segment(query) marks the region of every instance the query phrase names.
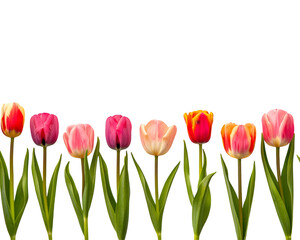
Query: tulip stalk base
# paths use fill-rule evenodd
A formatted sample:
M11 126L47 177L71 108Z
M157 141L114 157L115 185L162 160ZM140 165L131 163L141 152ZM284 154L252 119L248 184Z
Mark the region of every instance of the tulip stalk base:
M198 235L194 235L194 240L199 240L199 236Z
M87 240L88 240L88 220L85 216L84 218L84 239Z
M286 240L291 240L291 236L286 236Z
M282 184L281 177L280 162L280 147L276 147L276 162L277 172L278 184L281 197L284 202L284 196Z
M161 240L161 233L159 232L157 232L157 236L158 240Z

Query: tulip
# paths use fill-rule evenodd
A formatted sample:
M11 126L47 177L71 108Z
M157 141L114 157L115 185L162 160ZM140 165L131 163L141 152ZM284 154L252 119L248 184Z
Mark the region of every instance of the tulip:
M47 188L46 184L47 166L47 147L54 144L57 140L59 131L59 125L57 117L55 115L47 113L41 113L31 117L30 122L30 128L33 141L38 145L43 147L43 173L42 178L38 177L40 172L39 166L35 154L35 150L33 150L32 170L37 196L42 199L39 203L46 228L49 240L53 239L52 238L52 234L53 218L50 218L49 215L53 215L54 209L54 203L49 205L47 198ZM52 189L54 189L54 194L56 190L57 178L61 160L61 158L58 163L56 168L57 170L53 172L52 179L56 179L51 184ZM45 214L46 211L50 214ZM42 189L39 187L42 186Z
M222 126L221 133L224 148L228 155L238 160L238 209L234 208L232 211L239 215L239 226L234 217L235 225L239 227L240 231L237 231L238 239L246 239L245 231L244 226L244 221L248 222L249 215L245 217L243 212L242 193L242 166L241 159L247 157L251 155L254 149L256 137L256 127L252 124L248 123L244 125L237 125L233 123L229 123ZM234 189L227 184L229 181L228 177L227 168L221 156L222 163L224 175L227 186L228 194L231 195ZM251 188L254 192L255 172L255 165L254 165L251 177L252 181L250 179ZM231 203L231 207L236 204L229 195L229 199ZM252 198L249 204L251 209ZM246 198L248 200L248 192Z
M57 141L59 130L59 125L57 117L55 115L47 113L40 113L40 114L32 116L30 122L31 135L33 140L37 145L42 146L48 146L52 145Z
M130 120L127 117L119 115L115 115L115 116L107 118L106 123L106 128L105 132L106 136L106 140L109 147L113 149L125 149L129 147L131 140L131 128L132 128Z
M281 147L286 145L290 143L293 137L294 133L294 121L292 115L283 110L275 109L274 109L263 115L262 119L263 135L264 139L268 145L276 147Z
M87 151L87 155L88 155L92 152L93 148L94 140L94 131L92 127L88 124L79 124L77 125L73 125L69 126L63 136L64 142L68 151L70 155L76 158L80 158L83 159Z
M146 126L142 124L140 127L140 136L142 144L146 152L151 155L158 156L163 155L168 152L172 144L176 134L177 129L175 125L168 127L163 121L157 120L151 120Z
M1 127L2 131L7 137L14 138L18 136L22 133L25 117L25 115L24 108L17 103L10 103L8 104L3 104L1 111Z
M233 123L229 123L224 125L223 126L221 132L223 143L224 148L228 155L235 158L240 159L250 156L254 149L256 137L256 129L254 125L249 123L244 125L237 125Z
M189 114L185 113L184 118L186 123L189 136L190 140L194 143L202 144L208 142L210 139L213 120L213 113L209 113L206 111L199 110L199 111L190 112Z
M165 184L161 194L161 198L159 197L158 180L158 157L168 152L172 144L176 134L177 129L175 125L168 127L163 121L157 120L151 120L146 126L142 124L140 127L140 136L142 144L144 148L147 153L154 156L155 164L154 168L155 196L155 201L156 211L151 211L149 207L149 212L152 222L157 234L158 240L161 240L161 229L163 212L166 199L167 199L168 193L169 190L172 182L178 169L180 163L177 164L169 176ZM132 154L132 156L141 180L143 186L146 199L148 206L150 206L149 204L153 204L153 201L150 203L149 199L154 199L153 198L149 190L147 182L141 169ZM160 222L155 222L152 220L157 218L157 216L160 216Z

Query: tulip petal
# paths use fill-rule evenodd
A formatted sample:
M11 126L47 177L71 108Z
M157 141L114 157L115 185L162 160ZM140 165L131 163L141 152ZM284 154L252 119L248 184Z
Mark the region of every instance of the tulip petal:
M118 123L116 119L113 117L108 117L106 121L106 126L105 130L106 140L109 147L113 149L117 149L117 139L116 128Z
M117 126L116 129L116 134L118 138L119 142L119 147L120 149L124 149L128 147L130 145L131 139L131 132L132 126L130 120L126 117L122 117L119 121Z
M240 159L244 158L250 155L249 149L250 149L251 138L245 129L246 128L242 125L238 125L240 126L235 127L232 132L231 135L231 145L233 157Z
M169 151L170 147L171 147L177 131L177 129L175 125L171 126L163 137L162 140L159 152L158 151L158 155L163 155Z
M193 127L194 136L197 142L200 143L205 143L209 141L210 140L211 132L211 126L210 121L207 116L207 115L203 113L199 113L196 117L193 118L192 129Z
M294 121L292 115L291 115L287 113L282 121L282 122L279 129L279 137L281 140L280 146L284 146L288 144L292 139L294 135Z

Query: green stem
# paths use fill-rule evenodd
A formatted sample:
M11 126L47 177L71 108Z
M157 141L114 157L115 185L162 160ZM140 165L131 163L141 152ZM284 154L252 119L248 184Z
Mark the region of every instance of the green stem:
M11 236L11 240L15 240L16 238L16 236Z
M199 144L199 177L200 177L202 170L202 144Z
M243 235L243 217L242 200L242 176L241 163L241 159L238 159L238 187L239 203L239 216L241 231Z
M117 195L118 197L118 193L120 178L120 149L117 149L117 156L116 171L116 175L117 191Z
M85 184L84 171L84 158L81 158L81 162L82 176L82 196L83 196Z
M161 233L159 232L157 232L157 236L158 240L161 240Z
M52 232L48 232L48 239L51 240L52 240Z
M194 235L194 240L199 240L199 236L198 235Z
M286 236L286 240L291 240L291 236Z
M11 213L13 221L15 220L14 203L14 179L13 162L13 156L14 142L14 138L11 138L10 151L10 203ZM12 239L15 239L15 236L13 236Z
M88 218L86 217L84 217L84 239L87 240L88 240Z
M282 186L281 177L280 162L280 147L276 147L276 158L277 174L278 182L280 194L283 201L284 201L284 195Z
M155 156L155 193L156 209L157 213L159 213L159 201L158 186L158 156Z
M47 220L48 218L48 208L47 195L46 178L47 161L47 147L45 146L43 146L43 193L45 209Z

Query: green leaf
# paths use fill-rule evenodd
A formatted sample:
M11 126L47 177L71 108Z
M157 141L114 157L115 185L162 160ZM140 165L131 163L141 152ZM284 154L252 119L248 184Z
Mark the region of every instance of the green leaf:
M46 216L45 208L43 198L43 183L39 166L36 158L35 149L33 149L32 160L32 175L36 193L37 197L40 207L42 215L46 229L48 230L49 228L48 224L48 220Z
M88 163L87 156L87 151L84 158L84 176L85 182L83 194L82 198L83 214L86 219L88 217L89 207L91 204L93 193L91 188L92 186L92 181Z
M60 167L62 155L60 155L60 158L53 172L48 190L48 194L47 199L49 210L49 229L52 233L53 226L54 208L56 191L58 175Z
M14 221L12 217L10 209L9 196L9 191L10 193L9 186L9 181L7 169L6 164L3 157L1 151L0 154L0 175L1 191L1 195L3 211L4 216L6 225L8 231L10 236L14 236L16 234L16 230L14 225Z
M295 135L289 145L288 152L287 152L281 176L282 184L284 195L285 204L287 211L288 212L291 225L291 230L292 232L293 214L293 198L294 194L293 183L293 165L294 147L294 143Z
M115 211L116 218L117 234L119 239L121 240L125 239L128 225L129 213L130 188L128 169L128 156L126 151L126 155L124 161L124 165L120 175L119 189L117 203Z
M107 167L105 162L101 154L99 153L100 166L100 170L102 182L103 191L107 209L111 222L115 230L117 231L116 217L115 214L116 202L112 193L110 185Z
M256 170L255 165L255 161L253 165L253 170L249 181L247 193L245 201L243 207L243 233L244 239L246 238L247 230L249 219L252 203L253 199L255 184Z
M189 161L188 154L185 141L184 142L184 173L186 185L187 190L189 199L192 206L194 199L194 197L192 189L190 180L190 176Z
M202 181L207 175L206 169L207 167L207 160L206 155L204 149L203 152L203 156L204 156L203 160L203 164L201 172L199 177L198 186L199 188L199 186Z
M95 184L96 174L97 164L99 155L99 151L100 145L99 137L97 137L97 142L92 159L90 167L91 185L91 196L90 200L91 200L89 204L88 205L88 209L90 209L91 203L93 197Z
M211 197L209 188L209 184L212 177L215 173L212 173L205 177L204 178L199 185L197 192L195 196L194 201L192 207L192 218L194 233L195 235L199 236L202 229L208 217L211 205Z
M132 153L131 153L133 160L139 175L144 192L150 216L153 226L156 231L157 232L161 232L161 226L159 222L159 217L157 212L156 211L156 207L147 182L145 177L141 169L135 159Z
M266 154L264 140L263 136L262 134L261 143L261 154L264 168L267 180L271 194L277 213L282 226L284 232L286 236L290 236L291 234L291 229L292 231L289 215L286 208L285 204L282 199L279 192L278 187L278 183L273 172L272 171L269 165L268 160Z
M235 227L238 240L243 240L243 233L242 233L239 221L239 215L238 198L235 191L230 182L228 175L228 171L225 163L221 154L221 160L224 176L227 190L230 204L231 209Z
M161 230L162 220L163 214L165 206L170 189L174 178L176 174L180 164L180 161L174 168L168 177L164 185L159 198L159 222L160 228ZM161 232L160 230L159 232Z
M15 230L17 231L20 221L28 201L28 169L29 153L28 149L27 149L24 162L23 173L18 185L16 193L14 205L15 205Z
M76 186L72 177L70 174L69 169L69 161L65 169L65 180L69 193L72 203L78 219L82 231L84 234L84 228L83 213L83 209L82 211L79 195Z

